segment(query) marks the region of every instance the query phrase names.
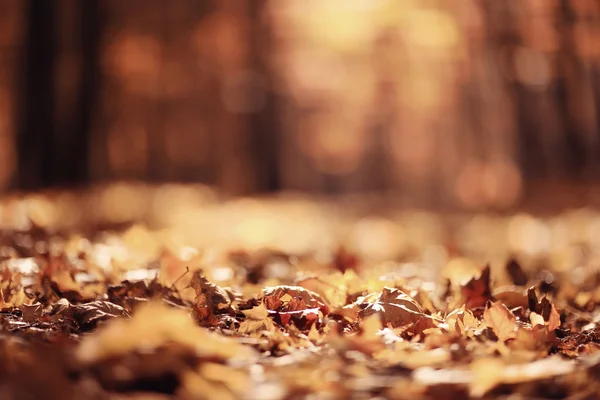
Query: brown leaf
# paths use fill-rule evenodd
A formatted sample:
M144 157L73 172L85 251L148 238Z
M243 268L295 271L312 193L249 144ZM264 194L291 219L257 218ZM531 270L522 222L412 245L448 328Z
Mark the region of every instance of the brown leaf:
M196 301L202 303L201 306L207 306L212 313L216 313L219 309L221 305L229 306L232 303L226 290L212 283L202 275L202 271L198 270L194 272L189 286L195 290L197 296Z
M126 310L125 310L120 306L107 301L93 301L93 302L77 305L72 305L71 308L73 317L81 326L93 324L97 323L98 321L121 317L128 317L129 315Z
M423 330L435 326L435 324L430 316L425 315L419 305L405 293L398 289L385 287L376 297L368 296L361 301L357 302L361 310L358 315L362 318L365 318L375 314L379 315L383 326L399 327L414 324L423 319L426 319L420 325Z
M42 315L43 309L43 305L39 302L31 305L23 304L18 308L21 310L22 314L23 321L30 323L37 321Z
M547 297L543 297L540 301L538 301L536 292L534 287L530 287L527 292L528 298L528 307L533 314L533 312L542 316L549 331L553 331L561 326L561 322L560 315L557 310L555 306Z
M329 314L329 309L320 295L304 288L300 286L292 286L282 285L280 286L263 288L263 293L265 304L269 310L276 311L297 311L309 308L319 308L324 315ZM289 309L291 303L294 310Z
M405 307L415 312L422 313L423 311L420 305L412 298L407 294L400 289L394 288L384 287L381 292L377 301L384 303L388 303L400 305Z
M500 301L508 307L510 308L519 307L527 308L529 303L526 291L522 287L516 286L503 286L495 289L492 294L494 299Z
M461 289L463 300L467 308L476 308L485 306L486 302L493 299L491 295L490 282L490 267L488 264L482 271L480 277L471 279L466 285L464 285Z
M553 304L551 306L551 310L549 314L548 319L545 319L549 330L552 331L560 327L561 323L560 315Z
M489 302L486 306L483 316L484 320L488 326L492 328L497 337L502 341L515 338L516 336L516 319L509 309L500 302L493 303Z
M53 307L50 314L55 322L59 319L67 319L76 322L79 327L83 332L95 327L98 322L114 318L129 316L128 312L118 305L105 301L95 301L83 304L71 304L68 300L63 298ZM41 309L37 311L41 314Z

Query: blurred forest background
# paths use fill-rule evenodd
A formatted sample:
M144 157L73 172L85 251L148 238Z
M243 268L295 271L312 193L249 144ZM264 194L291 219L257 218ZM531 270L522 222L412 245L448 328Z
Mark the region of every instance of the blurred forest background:
M396 203L442 208L446 207L507 209L532 199L539 202L567 195L600 205L600 0L246 0L124 0L1 0L0 5L0 190L79 186L110 181L195 182L209 184L232 196L287 190L326 194L385 193Z

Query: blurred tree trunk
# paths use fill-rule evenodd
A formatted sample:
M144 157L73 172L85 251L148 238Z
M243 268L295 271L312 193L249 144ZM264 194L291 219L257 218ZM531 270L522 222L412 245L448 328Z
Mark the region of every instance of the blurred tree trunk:
M54 149L56 168L52 184L69 186L85 184L89 180L90 140L91 130L96 108L100 83L100 45L101 13L99 0L62 0L60 13L61 47L59 63L62 80L62 85L54 85L57 89L56 97L64 108L63 112L57 115L57 132ZM73 81L77 82L74 88Z
M99 46L100 32L100 0L63 0L59 1L29 0L26 20L27 30L23 53L20 82L21 92L17 123L18 176L16 185L22 189L58 186L72 186L87 183L89 176L89 140L100 80Z
M5 0L0 3L0 192L16 183L16 140L14 132L16 123L15 119L15 103L20 100L18 81L19 59L24 33L24 17L25 3L20 0Z
M277 160L278 148L276 139L278 135L276 106L270 80L272 76L269 63L273 41L268 23L262 18L267 2L263 0L253 0L249 2L224 1L216 3L218 17L215 21L214 31L218 32L214 38L216 47L215 62L220 68L213 72L215 100L211 106L215 111L211 114L218 158L216 163L218 186L226 193L232 195L241 195L272 190L279 187L279 179L277 171L280 167Z
M22 72L20 79L21 93L21 103L18 110L17 127L18 175L17 186L23 189L32 189L50 184L54 175L55 163L55 155L48 149L53 149L53 139L55 135L54 112L54 88L53 81L56 50L56 16L57 2L41 0L29 0L26 12L27 16Z
M253 0L249 2L248 15L250 20L249 51L249 66L263 81L263 85L255 88L257 96L264 96L264 105L249 115L248 122L252 140L250 151L252 152L254 168L257 184L253 191L273 191L280 188L279 173L280 166L278 158L280 146L277 139L282 134L279 128L278 100L274 91L274 86L272 80L274 75L271 66L271 56L274 44L274 39L269 20L264 17L268 4L268 0Z

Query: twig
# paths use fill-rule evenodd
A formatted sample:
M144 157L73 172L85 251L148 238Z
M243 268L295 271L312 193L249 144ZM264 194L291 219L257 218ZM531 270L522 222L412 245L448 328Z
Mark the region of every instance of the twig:
M189 267L190 266L186 266L186 271L176 279L173 283L170 288L172 290L176 290L178 289L174 288L177 283L188 273L190 272Z

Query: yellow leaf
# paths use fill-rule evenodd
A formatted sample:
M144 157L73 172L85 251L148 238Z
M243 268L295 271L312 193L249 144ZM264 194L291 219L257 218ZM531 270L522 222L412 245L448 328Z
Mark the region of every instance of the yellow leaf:
M241 333L250 333L263 331L272 329L273 325L272 321L268 318L261 320L247 319L240 324L239 331Z
M293 298L289 294L285 294L279 299L283 302L288 302L292 300Z
M248 310L244 310L242 311L248 319L258 320L262 320L268 317L268 311L264 304L262 302L260 305L252 308L253 309Z

